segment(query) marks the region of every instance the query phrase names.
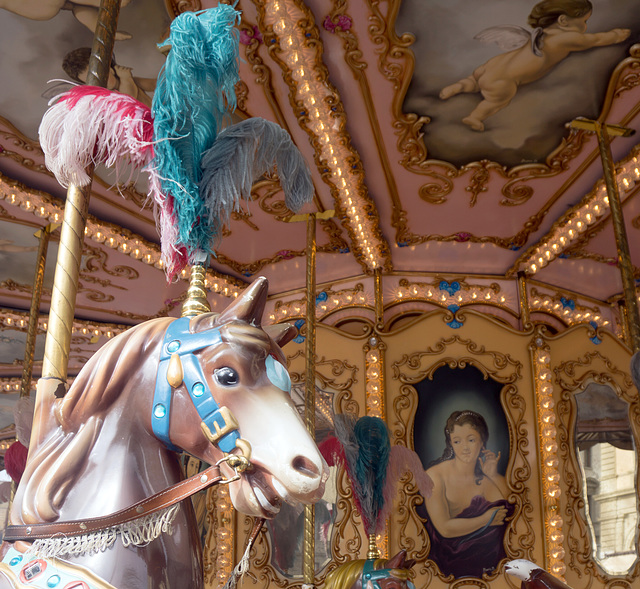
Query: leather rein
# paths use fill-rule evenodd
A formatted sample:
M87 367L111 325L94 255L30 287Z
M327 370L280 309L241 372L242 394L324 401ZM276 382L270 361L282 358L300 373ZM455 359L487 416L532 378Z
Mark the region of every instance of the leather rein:
M3 539L10 542L19 541L30 541L49 538L57 534L72 536L87 534L129 522L169 507L215 484L223 484L231 482L237 478L226 479L221 476L219 465L214 465L197 474L134 504L129 507L108 515L90 519L63 522L43 523L27 525L9 525L5 530Z

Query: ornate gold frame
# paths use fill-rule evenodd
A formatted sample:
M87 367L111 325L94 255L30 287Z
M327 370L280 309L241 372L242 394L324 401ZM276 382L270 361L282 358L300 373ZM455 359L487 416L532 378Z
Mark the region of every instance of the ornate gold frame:
M575 394L581 392L592 382L609 385L620 398L628 403L631 426L636 442L640 433L640 405L637 392L626 370L619 367L619 360L600 350L594 350L576 358L559 363L554 369L554 384L559 388L559 399L557 403L558 456L560 460L564 494L562 505L563 528L566 539L566 549L565 561L567 573L581 578L580 589L591 587L595 582L606 587L630 588L640 574L640 559L636 559L635 564L626 577L612 576L602 571L593 557L590 535L583 511L585 505L581 469L575 450L575 428L577 413ZM636 468L636 490L640 488L640 469ZM574 589L579 589L573 582Z
M431 378L439 367L462 368L470 364L479 369L486 378L491 378L503 385L500 395L502 404L508 423L511 449L507 471L507 481L511 492L509 499L517 507L504 537L508 558L531 558L534 538L530 505L530 491L526 483L533 474L527 455L529 442L526 433L525 408L527 404L517 385L522 381L523 364L510 355L494 350L489 350L473 341L456 334L441 338L433 345L405 357L400 361L392 364L393 379L399 382L399 391L390 403L390 412L397 421L390 419L396 425L391 429L392 443L412 446L415 413L418 401L418 394L414 385L427 378ZM415 507L422 501L414 484L407 481L398 505L399 515L394 535L401 539L398 547L410 550L419 563L417 575L425 575L427 584L435 577L446 580L428 558L430 543L415 512ZM422 547L409 538L413 535L405 533L408 527L416 527L418 531L418 542L422 540ZM483 581L473 582L486 587L485 581L496 579L501 572L499 567ZM452 353L454 347L462 348L466 353L462 356Z

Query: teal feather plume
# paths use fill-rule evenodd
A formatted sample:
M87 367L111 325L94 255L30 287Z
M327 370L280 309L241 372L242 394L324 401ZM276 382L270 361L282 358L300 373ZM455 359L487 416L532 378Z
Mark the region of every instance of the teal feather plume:
M366 534L375 533L383 523L380 516L388 499L387 486L387 477L391 448L388 430L383 420L377 417L365 416L356 420L354 416L347 414L337 414L334 418L335 433L344 453L345 467L350 480L357 509L361 515Z
M175 249L183 248L190 259L198 252L209 252L216 229L209 223L198 186L201 178L200 157L213 144L224 118L236 108L234 87L239 78L238 64L239 42L238 30L234 26L239 21L240 13L230 6L221 3L218 7L195 13L189 12L181 14L172 22L170 37L160 47L167 45L171 47L165 64L158 78L152 106L154 125L155 157L150 172L157 177L165 202L157 203L161 210L166 210L177 225Z

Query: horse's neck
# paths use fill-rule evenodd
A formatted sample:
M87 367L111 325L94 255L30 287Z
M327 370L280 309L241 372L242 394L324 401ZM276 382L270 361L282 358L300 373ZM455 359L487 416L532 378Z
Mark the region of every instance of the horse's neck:
M132 427L122 428L122 421L128 417L110 414L105 419L82 474L76 481L60 511L60 519L78 519L108 514L123 509L176 483L182 478L178 461L174 454L166 450L159 441L143 432L132 423Z
M58 521L81 520L113 513L168 487L182 478L179 464L175 455L167 450L153 437L148 435L132 420L132 416L116 411L107 416L92 444L89 458L80 462L81 472L73 481L71 487L59 510ZM63 556L65 560L82 565L119 589L171 589L185 587L192 589L202 589L202 563L193 510L186 501L180 507L172 526L175 531L172 535L164 533L144 546L125 548L119 539L108 550L77 556ZM28 492L23 491L19 499L26 504L37 501L37 494L43 487L32 489L27 488ZM48 440L44 440L39 451L46 451ZM56 479L56 472L47 472L47 476Z

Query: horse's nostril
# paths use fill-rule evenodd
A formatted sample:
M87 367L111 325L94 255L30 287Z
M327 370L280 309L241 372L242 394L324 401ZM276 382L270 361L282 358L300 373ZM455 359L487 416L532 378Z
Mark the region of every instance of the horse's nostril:
M297 472L311 478L319 477L320 472L317 466L314 462L307 458L303 456L298 456L293 459L292 464L293 469Z

